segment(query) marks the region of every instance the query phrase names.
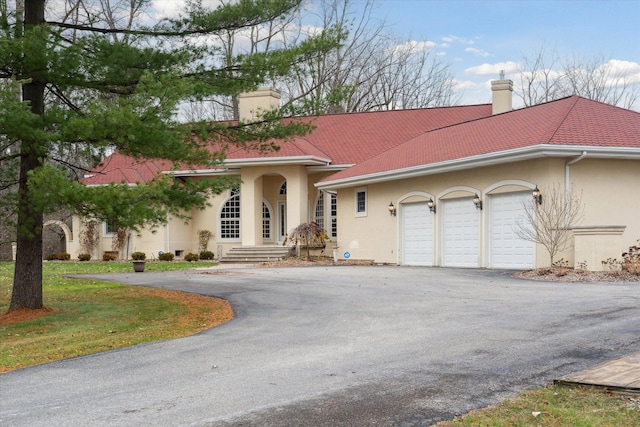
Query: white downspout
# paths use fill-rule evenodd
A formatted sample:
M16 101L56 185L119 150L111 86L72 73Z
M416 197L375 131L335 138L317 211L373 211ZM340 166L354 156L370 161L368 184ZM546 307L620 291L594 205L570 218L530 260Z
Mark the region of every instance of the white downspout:
M581 155L565 163L565 201L568 206L571 200L570 187L570 166L584 159L587 155L587 151L582 151ZM568 219L566 217L565 222L565 226L566 224Z

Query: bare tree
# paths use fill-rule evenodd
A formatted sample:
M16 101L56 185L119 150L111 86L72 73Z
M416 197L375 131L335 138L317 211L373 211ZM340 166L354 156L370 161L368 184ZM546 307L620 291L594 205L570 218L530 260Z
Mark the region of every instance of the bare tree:
M607 60L602 55L591 59L585 59L572 57L565 62L564 79L567 90L572 94L576 94L584 97L629 109L633 108L640 94L640 85L630 83L627 74L627 70L623 69L619 70L614 68L615 61Z
M561 60L555 50L549 54L543 46L532 56L524 56L522 65L519 70L520 78L520 86L515 92L523 101L526 107L550 101L575 94L590 99L629 109L634 108L640 96L640 83L634 83L629 76L630 71L623 61L608 60L602 55L596 56L591 59L572 56Z
M440 60L433 52L434 44L424 41L403 40L389 33L385 22L375 20L372 13L377 5L377 0L321 0L306 2L307 7L294 10L292 14L249 28L238 29L220 36L215 42L225 54L224 67L232 72L237 55L248 55L294 45L313 34L320 28L333 28L343 36L343 44L322 58L316 58L297 64L295 74L286 79L272 80L271 84L281 90L283 105L290 109L292 115L416 108L452 105L459 101L453 90L454 77L449 64ZM233 96L220 96L215 98L192 100L182 112L187 121L204 118L215 119L238 119L238 102Z
M542 47L533 58L523 57L523 63L519 69L520 89L516 91L516 95L520 97L523 101L525 106L530 106L551 101L566 96L563 86L563 76L561 72L554 70L554 66L559 61L555 50L550 59L546 56L544 47Z
M375 21L371 15L376 5L376 0L367 0L360 14L353 11L354 0L325 0L314 4L319 4L316 14L320 25L326 28L332 26L339 28L347 35L344 43L331 54L312 63L300 64L296 80L287 82L285 92L291 101L301 103L310 114L330 112L348 112L428 107L450 105L458 101L453 95L453 75L449 65L433 56L434 44L424 41L403 40L389 34L384 21Z
M583 219L584 211L581 199L581 193L576 195L572 188L565 193L559 186L555 185L547 192L542 192L539 200L524 203L525 216L524 221L516 225L516 234L522 239L540 244L547 250L552 266L557 254L569 248L572 237L572 227Z
M308 223L303 223L289 231L287 238L283 244L291 244L297 246L299 251L301 245L302 246L306 247L307 259L310 259L310 247L321 247L323 252L326 247L326 242L327 234L325 229L315 222L310 222Z

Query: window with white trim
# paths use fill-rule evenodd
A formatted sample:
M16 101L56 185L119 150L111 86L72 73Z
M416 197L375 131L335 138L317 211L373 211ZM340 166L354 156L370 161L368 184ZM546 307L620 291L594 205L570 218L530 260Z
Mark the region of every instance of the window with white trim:
M315 208L315 216L314 214L315 221L318 225L319 227L324 228L324 193L320 191L317 198Z
M287 193L287 183L288 182L284 181L279 190L279 195L286 195Z
M270 240L271 238L271 212L269 208L266 203L263 202L262 207L263 234L263 239Z
M330 207L330 217L331 223L330 237L334 238L337 237L337 194L330 194L330 200L331 198Z
M331 238L337 237L337 198L336 194L332 194L319 192L314 211L315 215L315 221L318 225L326 230L328 236ZM329 211L325 210L325 198L329 198L330 202ZM327 213L328 215L328 221L325 220Z
M116 222L112 220L106 220L104 223L104 234L107 235L113 235L117 233L117 229L118 229Z
M359 217L367 215L367 192L366 188L360 188L355 190L355 216Z
M240 239L240 192L238 188L231 190L230 198L224 204L220 213L220 239Z

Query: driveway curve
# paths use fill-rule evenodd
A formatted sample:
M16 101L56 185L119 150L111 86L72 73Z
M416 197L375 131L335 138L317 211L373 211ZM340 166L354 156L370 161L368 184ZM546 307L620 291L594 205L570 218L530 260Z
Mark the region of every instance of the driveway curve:
M183 426L425 426L507 398L567 374L640 349L640 283L594 284L546 283L515 279L504 271L376 266L321 266L292 268L247 268L135 274L91 275L95 279L180 290L229 299L237 316L228 323L190 337L122 349L32 367L0 375L0 425L23 426Z

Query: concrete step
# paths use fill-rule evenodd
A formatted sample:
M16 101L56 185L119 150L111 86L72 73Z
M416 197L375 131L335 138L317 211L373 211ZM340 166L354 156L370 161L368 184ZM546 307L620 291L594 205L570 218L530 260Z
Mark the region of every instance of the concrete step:
M243 246L241 247L233 247L218 261L222 263L254 263L278 261L292 255L292 247L284 246Z

